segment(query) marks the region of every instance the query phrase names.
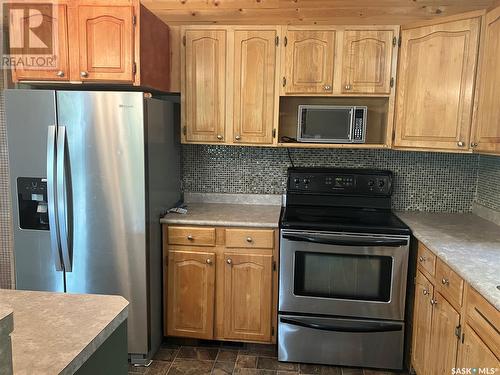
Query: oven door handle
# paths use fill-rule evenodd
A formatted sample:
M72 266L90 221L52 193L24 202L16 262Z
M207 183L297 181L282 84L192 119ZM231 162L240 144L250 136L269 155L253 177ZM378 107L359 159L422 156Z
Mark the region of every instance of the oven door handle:
M326 331L352 333L370 333L389 332L402 331L402 324L372 322L368 323L364 322L360 325L359 323L351 325L347 324L336 325L334 324L322 324L303 321L298 319L294 319L285 317L280 317L280 322L283 323L307 328Z
M332 245L353 246L384 247L395 247L406 246L409 242L405 239L370 239L366 240L362 239L330 238L325 238L309 236L299 235L284 234L282 237L287 240L296 241L310 242L315 243Z

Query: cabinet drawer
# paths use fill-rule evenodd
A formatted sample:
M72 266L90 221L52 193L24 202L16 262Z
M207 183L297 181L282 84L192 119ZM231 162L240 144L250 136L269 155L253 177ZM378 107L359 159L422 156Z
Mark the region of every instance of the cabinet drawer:
M436 283L440 292L448 299L450 303L460 306L462 305L462 300L464 284L463 279L459 276L448 266L440 259L438 257L436 265Z
M472 287L468 286L467 301L467 306L466 311L468 324L474 329L484 342L493 352L498 357L500 357L500 312L480 295L477 291L475 291Z
M191 227L182 227L168 226L168 243L174 245L185 245L208 246L215 246L216 242L216 235L215 228Z
M231 248L274 248L274 230L241 229L226 229L225 238L226 236L226 247Z
M428 272L431 276L435 276L436 261L436 257L426 246L419 242L418 245L418 267Z

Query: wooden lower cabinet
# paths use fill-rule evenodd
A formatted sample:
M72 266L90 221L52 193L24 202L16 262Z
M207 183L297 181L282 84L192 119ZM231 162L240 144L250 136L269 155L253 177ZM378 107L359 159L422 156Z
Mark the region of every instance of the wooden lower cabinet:
M270 343L275 341L275 329L277 298L277 272L274 266L277 248L276 233L273 229L256 229L250 228L228 229L223 228L183 226L165 226L163 230L164 238L164 258L167 264L164 268L164 285L165 335L171 336L195 338ZM204 245L186 245L182 237L190 238L194 242L198 235L214 231L214 242L206 241ZM242 247L225 247L231 243ZM254 248L259 244L266 247Z
M224 338L236 340L265 341L270 341L271 337L272 303L272 255L252 254L240 254L232 252L228 252L223 254L225 267L224 272Z
M412 363L414 368L418 374L427 374L426 368L426 357L430 345L431 335L432 309L430 302L433 296L434 288L428 279L418 270L415 282L415 290L414 313L413 321L412 354Z
M434 294L433 305L431 332L428 360L429 374L450 374L452 368L455 367L457 351L459 339L456 334L460 324L460 315L444 297L439 292Z
M193 249L193 251L168 251L168 287L167 334L172 336L193 337L209 339L213 338L214 303L215 271L215 253L211 252L197 251Z
M457 369L455 373L467 373L459 371L476 368L489 370L489 372L477 372L475 373L493 374L492 369L500 369L500 334L497 328L500 318L500 312L475 291L471 286L467 284L439 258L419 242L419 248L418 257L437 260L438 265L435 274L425 261L418 263L415 280L415 293L413 313L413 326L411 356L411 366L415 371L417 375L448 375L453 373L451 369ZM462 301L462 291L464 297Z
M464 338L461 350L459 355L457 367L460 368L498 368L500 365L500 360L495 355L467 323L464 330Z

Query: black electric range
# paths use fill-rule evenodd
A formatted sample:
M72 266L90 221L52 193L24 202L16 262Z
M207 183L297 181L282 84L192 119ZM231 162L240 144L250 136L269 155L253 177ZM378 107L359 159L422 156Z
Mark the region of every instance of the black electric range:
M393 186L392 179L392 172L384 170L364 169L315 168L289 168L288 174L286 204L281 215L281 228L288 229L320 230L327 231L384 234L410 234L410 229L391 211L391 198Z

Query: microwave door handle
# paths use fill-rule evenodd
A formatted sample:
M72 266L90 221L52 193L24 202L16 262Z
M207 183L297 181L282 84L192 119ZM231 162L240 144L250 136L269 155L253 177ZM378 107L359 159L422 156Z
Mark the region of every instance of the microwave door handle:
M351 108L350 111L350 115L349 130L348 139L350 142L353 141L353 125L355 110L355 108Z
M362 239L331 238L298 235L284 234L282 237L287 240L296 241L309 242L323 244L334 245L347 246L351 246L382 247L395 247L406 246L409 242L405 239L370 239L366 240Z
M402 324L384 323L366 323L344 324L323 324L284 317L280 317L280 322L283 323L307 328L326 331L350 333L367 333L390 332L402 331Z

